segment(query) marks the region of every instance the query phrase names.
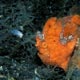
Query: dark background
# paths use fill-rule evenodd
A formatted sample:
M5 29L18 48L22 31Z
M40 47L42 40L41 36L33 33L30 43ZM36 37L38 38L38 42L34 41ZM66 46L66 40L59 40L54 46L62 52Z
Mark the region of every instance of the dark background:
M64 70L58 67L54 68L54 66L52 66L44 65L38 57L37 54L38 52L35 46L35 35L37 31L42 31L43 27L43 26L48 18L52 17L56 17L58 18L62 17L76 14L80 14L80 0L0 0L0 75L3 77L0 77L0 80L65 80L66 72L64 72ZM24 37L20 38L17 36L16 35L14 36L10 31L14 29L16 29L22 32Z

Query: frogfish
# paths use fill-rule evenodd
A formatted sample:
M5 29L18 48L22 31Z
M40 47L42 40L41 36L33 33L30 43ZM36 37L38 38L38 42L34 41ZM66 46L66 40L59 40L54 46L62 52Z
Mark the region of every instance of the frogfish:
M68 16L60 18L52 17L48 19L43 27L43 28L42 32L38 31L36 37L36 43L35 45L38 50L38 55L41 60L44 64L55 66L58 66L66 71L70 60L75 47L77 42L77 40L80 34L80 28L79 30L80 22L80 16L78 15L70 15L72 16Z

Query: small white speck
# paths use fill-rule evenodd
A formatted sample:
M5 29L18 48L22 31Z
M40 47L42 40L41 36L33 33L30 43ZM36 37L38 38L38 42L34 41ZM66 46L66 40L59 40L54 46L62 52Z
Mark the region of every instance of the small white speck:
M3 71L3 67L1 65L0 67L0 71Z
M4 15L0 15L0 18L4 17L2 16Z
M23 26L18 26L21 28L19 29L23 31L23 29L24 31Z
M44 34L43 34L39 31L37 31L37 37L38 35L40 39L43 40L44 40Z
M72 34L71 36L70 34L68 37L69 40L72 40L73 38Z

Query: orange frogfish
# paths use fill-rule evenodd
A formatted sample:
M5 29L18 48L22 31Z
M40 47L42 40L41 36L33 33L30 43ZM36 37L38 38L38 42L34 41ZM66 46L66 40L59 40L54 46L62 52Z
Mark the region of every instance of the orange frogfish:
M55 65L60 67L66 71L68 66L68 64L70 60L72 53L76 45L77 40L79 32L78 30L78 26L80 26L80 16L78 15L72 15L74 16L69 16L61 18L52 17L49 19L48 19L43 28L43 29L42 33L38 31L37 33L36 40L36 46L39 52L38 55L44 64L53 65L53 66Z

